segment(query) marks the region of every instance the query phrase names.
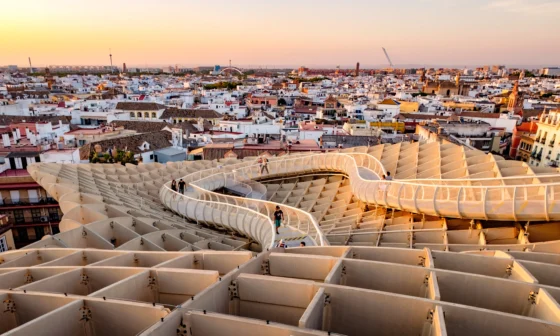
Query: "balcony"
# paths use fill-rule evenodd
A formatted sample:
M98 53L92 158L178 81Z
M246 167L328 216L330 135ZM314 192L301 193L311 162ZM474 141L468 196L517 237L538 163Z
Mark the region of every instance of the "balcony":
M540 142L542 143L540 144L545 144L546 143L546 139L544 138L542 138Z
M541 141L541 139L542 138L538 137L535 139L535 143L536 141L537 143Z
M21 198L17 200L7 199L3 199L1 205L0 203L0 208L13 207L27 207L48 206L46 205L54 206L59 204L55 199L51 198Z
M58 225L60 221L60 217L54 214L50 216L32 216L14 217L13 221L11 221L14 227L27 226L39 226Z
M549 147L554 147L554 145L555 141L553 139L551 142L550 140Z

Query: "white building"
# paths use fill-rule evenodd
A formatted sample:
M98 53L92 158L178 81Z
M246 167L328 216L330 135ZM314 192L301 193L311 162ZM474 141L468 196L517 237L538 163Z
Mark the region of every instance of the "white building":
M531 165L542 167L545 166L557 166L560 162L560 110L554 110L545 115L544 112L537 123L538 129L532 152L530 161Z

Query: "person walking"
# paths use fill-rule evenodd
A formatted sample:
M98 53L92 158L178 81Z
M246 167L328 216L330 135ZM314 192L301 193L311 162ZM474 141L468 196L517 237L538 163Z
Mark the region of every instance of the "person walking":
M282 220L284 220L284 217L283 212L280 208L280 206L276 206L276 210L274 213L274 220L276 232L276 234L280 234L279 231L279 229L281 225Z
M179 192L182 194L184 194L185 188L186 183L182 180L184 179L180 179L179 184L178 182Z
M171 189L176 192L177 192L177 183L175 179L173 179L171 183Z
M261 176L263 173L265 169L268 175L269 174L270 174L268 167L268 160L267 158L263 156L260 160L261 170L260 169Z
M390 172L388 171L387 170L387 174L385 179L388 181L394 180L393 179Z

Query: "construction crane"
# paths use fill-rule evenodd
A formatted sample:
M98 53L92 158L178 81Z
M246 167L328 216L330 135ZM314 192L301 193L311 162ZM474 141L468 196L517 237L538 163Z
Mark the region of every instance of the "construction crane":
M383 46L382 48L384 53L389 63L391 68L394 68L394 66L385 48Z

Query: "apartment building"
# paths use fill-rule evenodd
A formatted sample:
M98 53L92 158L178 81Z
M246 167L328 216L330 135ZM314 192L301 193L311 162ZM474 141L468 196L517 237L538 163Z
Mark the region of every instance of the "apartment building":
M15 244L12 231L12 225L8 221L7 215L0 215L0 252L2 252L15 249Z
M555 110L547 113L543 113L540 117L537 123L538 129L531 156L530 164L538 167L549 166L557 166L560 161L560 110Z
M69 127L60 123L53 124L50 120L34 123L27 122L15 123L13 118L7 118L2 122L6 125L2 128L2 142L0 146L0 215L5 215L7 224L10 228L11 234L6 237L6 242L12 240L16 249L41 239L44 235L57 233L59 221L62 215L57 201L52 198L43 188L32 179L27 170L28 165L40 162L72 162L72 155L77 153L77 149L73 146L69 150L67 144L60 138ZM0 231L5 231L5 227Z
M146 102L119 102L116 106L116 111L127 111L130 115L130 120L156 121L160 121L159 119L162 115L166 107L162 105L156 103Z
M45 234L55 234L59 232L58 225L62 216L58 202L54 199L39 185L28 174L26 170L20 170L15 172L9 172L8 175L12 174L14 176L6 176L6 171L0 175L0 215L6 216L6 222L10 226L13 236L13 240L16 248L20 248L41 239Z

